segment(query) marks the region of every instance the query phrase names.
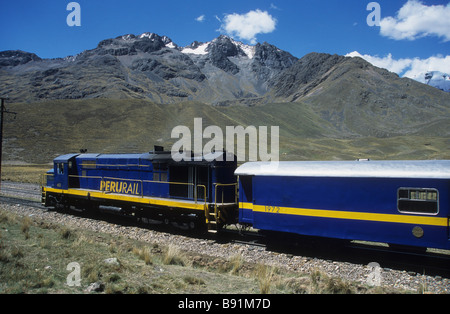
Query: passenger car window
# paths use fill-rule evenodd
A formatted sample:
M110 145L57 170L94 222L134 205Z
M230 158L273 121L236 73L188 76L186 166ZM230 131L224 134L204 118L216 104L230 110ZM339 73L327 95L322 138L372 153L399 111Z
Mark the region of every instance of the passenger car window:
M438 213L438 199L439 197L437 189L411 188L400 188L398 191L398 209L400 212L409 213L436 214Z

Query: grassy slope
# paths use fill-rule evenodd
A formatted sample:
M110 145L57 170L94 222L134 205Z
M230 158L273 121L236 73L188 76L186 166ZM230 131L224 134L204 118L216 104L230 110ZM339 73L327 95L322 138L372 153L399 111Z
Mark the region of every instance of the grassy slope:
M318 160L363 158L382 159L450 159L450 143L448 137L440 137L424 131L420 134L379 138L371 136L343 137L332 123L323 119L313 110L311 105L299 103L272 104L253 107L238 106L226 107L215 107L198 103L169 104L165 105L141 100L118 100L96 99L94 100L79 100L49 101L38 103L8 105L8 109L18 113L16 121L8 115L5 120L3 161L21 161L41 164L50 162L57 155L72 152L78 152L80 148L87 148L89 152L109 153L132 152L144 152L152 149L154 145L163 145L169 150L176 140L171 138L171 131L177 125L187 125L193 133L194 118L203 118L203 129L209 125L218 125L225 133L225 126L280 126L280 147L282 160Z
M228 270L232 269L232 264L226 266L227 261L222 261L217 267L226 267L218 270L199 267L193 264L185 254L175 247L161 247L152 244L85 230L77 230L29 218L16 216L5 211L0 206L0 275L2 279L0 283L0 293L82 293L91 283L102 282L104 286L103 291L107 293L229 293L228 289L242 293L258 293L258 281L250 276L241 277L228 274ZM75 261L80 265L81 286L68 286L65 281L72 270L67 271L67 265ZM103 261L109 258L117 258L117 263L109 265Z
M204 294L317 293L405 293L401 290L385 287L369 287L363 284L347 282L337 278L329 277L318 270L309 274L271 267L258 263L246 263L240 253L225 259L182 251L174 245L164 246L70 226L62 226L28 216L22 217L10 212L1 205L0 210L0 294L37 293L89 293L86 289L91 283L102 283L102 293ZM81 286L67 286L67 278L75 269L66 267L73 262L79 263ZM104 260L114 258L116 262L108 265Z

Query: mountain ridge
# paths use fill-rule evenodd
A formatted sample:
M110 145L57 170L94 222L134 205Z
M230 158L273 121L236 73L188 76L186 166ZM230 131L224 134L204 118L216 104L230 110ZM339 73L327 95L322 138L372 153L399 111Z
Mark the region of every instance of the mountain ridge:
M301 101L311 88L309 78L318 77L329 71L335 65L344 64L347 57L316 53L310 53L300 59L266 42L250 46L222 34L208 43L195 42L185 47L179 47L169 37L147 32L140 35L128 34L100 41L96 48L84 51L74 56L52 59L42 59L35 54L21 51L0 51L0 96L8 96L13 102L34 101L53 99L111 98L124 99L145 99L159 103L176 103L182 101L198 101L215 105L245 104L252 105L271 102ZM328 63L319 66L321 60ZM325 72L316 74L317 69ZM292 66L297 73L293 73Z
M193 102L224 107L237 105L251 107L277 103L297 103L307 107L321 120L330 123L339 137L371 136L380 137L400 136L410 134L426 134L436 136L449 136L450 94L433 87L426 85L374 66L362 59L314 52L308 54L299 59L269 43L246 45L227 36L222 35L207 43L195 42L185 47L178 46L168 36L160 36L154 33L144 33L138 36L130 34L100 41L96 48L84 51L75 56L55 59L42 59L31 53L19 51L0 52L0 97L9 96L9 102L36 102L52 100L111 99L132 99L143 100L158 104L173 104Z
M181 125L191 127L195 118L202 118L205 126L216 125L224 129L229 125L280 126L280 160L349 160L359 158L386 159L421 159L450 158L450 94L433 87L397 75L384 69L375 67L363 59L313 52L299 58L268 43L246 45L227 36L220 36L207 43L196 42L181 48L168 37L150 33L138 35L128 34L100 41L95 48L65 58L43 59L32 53L21 51L0 51L0 97L9 96L8 102L20 118L11 123L6 116L5 131L5 160L44 163L61 154L87 149L91 152L113 153L122 152L143 152L156 144L168 147L176 141L170 137L172 128Z
M260 97L267 91L266 80L297 60L292 55L266 43L250 47L223 35L205 44L204 53L199 53L195 49L201 44L196 42L186 47L179 47L168 36L160 36L154 33L145 33L138 36L130 34L100 41L96 48L84 51L74 56L54 59L42 59L34 54L18 51L0 52L0 80L1 96L7 95L13 102L36 101L47 99L114 98L129 98L146 99L162 103L174 103L187 100L195 100L213 104L242 97L247 98ZM88 86L80 83L79 79L91 79L93 83ZM30 92L18 94L11 86L15 86ZM104 77L105 82L101 83L95 72ZM289 59L282 62L282 58ZM269 50L271 55L266 55Z

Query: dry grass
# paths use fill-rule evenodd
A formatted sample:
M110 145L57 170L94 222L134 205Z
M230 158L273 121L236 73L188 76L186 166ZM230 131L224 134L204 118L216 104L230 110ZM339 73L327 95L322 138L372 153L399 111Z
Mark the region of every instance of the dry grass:
M161 105L139 100L121 100L91 99L89 100L71 100L47 101L31 104L14 104L15 110L21 114L21 119L5 125L4 140L4 160L29 162L34 164L49 163L58 155L73 152L78 152L82 147L93 153L117 153L144 152L150 150L154 144L160 143L168 148L176 141L170 137L173 128L180 125L185 125L192 129L194 118L203 118L203 126L217 125L224 130L226 126L280 126L280 160L320 160L368 158L377 159L443 159L450 158L450 149L446 135L445 123L432 125L421 130L414 129L412 133L407 135L377 137L376 133L372 135L351 137L340 130L345 129L345 125L338 128L328 121L311 106L300 103L268 104L263 106L250 107L242 106L218 107L192 102L180 104L169 104ZM23 179L21 173L27 167L11 166L10 171L14 179L23 182L38 182L40 173L45 172L47 166L42 166L42 170L30 178L27 173ZM383 132L384 116L376 116L378 120L373 123ZM395 128L401 128L401 124L396 123ZM402 134L393 130L392 134Z
M345 282L339 278L335 278L327 276L326 274L318 270L314 270L310 275L310 284L308 289L308 293L313 294L347 294L356 293L355 288L349 282Z
M257 265L256 270L256 276L260 290L261 294L269 294L270 292L271 286L273 282L275 271L274 267L269 267L265 265Z
M166 265L176 265L185 266L187 263L186 257L184 253L176 246L170 244L163 258L163 263Z
M81 229L74 226L62 226L37 219L33 217L21 217L3 210L0 204L0 294L31 293L85 293L85 289L92 283L101 283L104 293L162 293L227 294L310 293L314 294L331 293L374 293L372 289L327 276L318 270L310 274L294 272L261 264L247 263L240 253L228 259L194 255L183 251L175 245L163 246ZM69 273L66 268L71 262L78 262L81 268L81 287L69 287L65 281ZM104 261L115 257L118 263L109 264ZM377 287L375 293L385 293L384 288ZM427 290L422 287L420 292Z
M153 262L151 252L149 248L148 247L140 248L133 247L132 252L142 260L144 261L146 265L150 265L154 263Z
M232 256L230 259L230 265L231 263L230 269L231 267L230 273L234 275L237 275L244 262L244 260L241 254L239 254Z
M24 217L22 221L21 230L22 233L27 234L28 234L30 227L32 221L31 220L29 217Z
M5 181L19 182L41 184L42 175L53 167L50 165L2 165L2 180Z

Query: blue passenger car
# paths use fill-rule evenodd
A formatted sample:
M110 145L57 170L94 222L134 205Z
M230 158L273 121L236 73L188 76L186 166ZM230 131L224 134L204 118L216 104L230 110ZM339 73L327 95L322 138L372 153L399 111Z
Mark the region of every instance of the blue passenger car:
M450 249L449 228L450 206L450 161L356 161L352 162L281 162L277 165L266 163L247 163L238 168L235 173L239 178L239 223L251 225L257 229L293 233L303 235L352 240L362 240L417 247L429 247Z

